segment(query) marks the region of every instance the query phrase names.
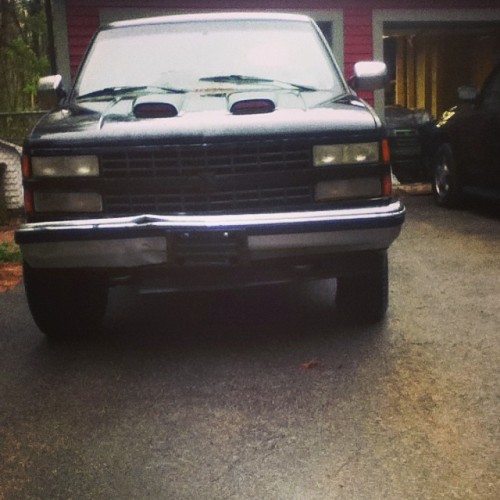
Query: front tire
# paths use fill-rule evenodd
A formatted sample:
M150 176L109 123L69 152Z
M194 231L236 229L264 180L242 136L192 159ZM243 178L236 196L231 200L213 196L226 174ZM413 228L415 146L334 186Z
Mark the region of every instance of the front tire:
M68 270L42 269L34 269L24 262L24 279L25 291L29 307L34 320L38 327L47 337L59 339L91 334L98 330L105 315L108 296L108 285L104 274L96 272Z
M457 170L456 162L450 144L442 144L438 149L433 159L433 179L432 186L434 198L437 204L444 207L451 208L459 207L462 201L462 189Z
M369 272L358 275L337 278L336 305L341 314L351 319L360 319L364 321L375 323L383 320L385 316L388 306L389 295L388 276L388 263L387 252L383 252L378 258Z

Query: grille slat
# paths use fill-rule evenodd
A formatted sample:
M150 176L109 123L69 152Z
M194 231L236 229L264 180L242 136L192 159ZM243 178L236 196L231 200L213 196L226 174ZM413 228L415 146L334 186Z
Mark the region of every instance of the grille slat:
M392 157L397 158L412 155L418 155L421 150L421 138L416 130L410 129L412 130L395 130L389 140Z
M283 140L207 145L180 145L100 154L103 178L120 182L119 189L104 195L105 212L114 214L167 213L202 213L238 212L263 209L271 210L310 204L313 200L311 157L311 144Z

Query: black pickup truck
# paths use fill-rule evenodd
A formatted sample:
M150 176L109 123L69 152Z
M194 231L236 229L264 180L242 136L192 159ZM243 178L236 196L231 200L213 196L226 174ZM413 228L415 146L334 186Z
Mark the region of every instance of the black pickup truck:
M30 309L39 328L48 336L61 337L96 330L104 318L109 287L118 284L134 285L143 292L215 289L337 277L337 308L373 321L384 318L388 299L387 249L398 235L404 219L404 206L392 196L390 158L384 130L374 111L351 89L372 90L384 85L385 65L377 62L358 62L350 86L346 83L317 25L306 16L275 14L212 14L163 17L115 23L102 27L92 41L71 91L64 91L60 76L44 77L40 83L40 96L54 104L54 109L39 122L24 143L23 170L27 221L15 234L23 254L25 287Z

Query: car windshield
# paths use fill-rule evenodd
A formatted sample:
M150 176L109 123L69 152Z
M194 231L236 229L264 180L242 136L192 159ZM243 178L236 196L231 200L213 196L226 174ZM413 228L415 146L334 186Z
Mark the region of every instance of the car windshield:
M96 38L76 83L74 97L108 99L128 94L121 89L130 89L130 93L147 91L161 88L163 92L179 92L192 91L211 93L245 87L260 88L265 87L301 91L328 90L340 95L345 92L344 86L321 39L312 24L299 21L240 20L227 21L181 22L120 27L101 31Z

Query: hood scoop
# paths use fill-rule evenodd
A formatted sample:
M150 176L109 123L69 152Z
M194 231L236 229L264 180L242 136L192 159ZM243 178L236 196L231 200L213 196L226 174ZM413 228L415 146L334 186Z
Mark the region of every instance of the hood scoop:
M266 95L257 95L254 93L247 93L245 94L239 93L230 95L228 99L228 105L230 112L234 115L243 115L256 114L271 113L275 111L276 105L273 99L269 98L268 94Z
M178 116L178 109L172 102L171 96L160 94L158 95L148 95L137 98L133 106L133 112L136 117L141 119L156 118L168 118Z

